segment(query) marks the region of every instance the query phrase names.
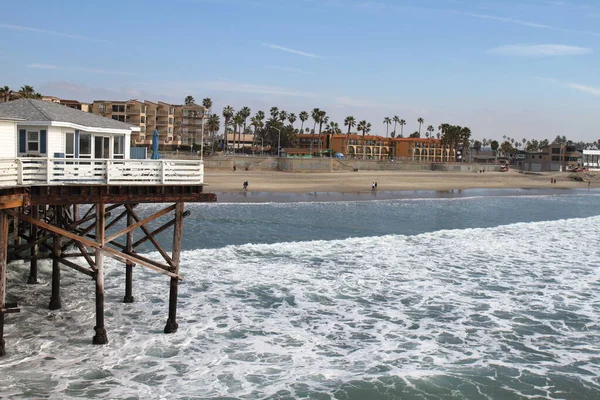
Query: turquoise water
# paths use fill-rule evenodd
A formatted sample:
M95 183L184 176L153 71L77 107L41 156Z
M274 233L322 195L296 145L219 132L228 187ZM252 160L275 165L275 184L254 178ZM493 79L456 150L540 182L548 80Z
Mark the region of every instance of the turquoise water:
M6 336L8 356L0 360L0 395L9 398L60 398L295 399L600 399L600 230L600 195L579 191L527 196L468 192L456 197L298 203L237 203L188 205L193 214L186 219L179 303L179 331L172 335L161 334L166 319L168 279L136 267L134 285L135 304L123 304L123 266L110 263L106 279L106 321L110 343L105 346L91 346L94 321L93 283L67 269L63 273L63 310L47 311L50 265L42 265L43 285L26 286L27 266L14 263L9 272L9 296L21 304L23 313L9 316ZM151 213L161 206L141 206L143 213Z

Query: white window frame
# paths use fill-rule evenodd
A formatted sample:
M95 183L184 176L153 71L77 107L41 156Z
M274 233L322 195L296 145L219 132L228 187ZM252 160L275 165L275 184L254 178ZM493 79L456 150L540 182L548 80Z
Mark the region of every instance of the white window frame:
M40 131L33 131L27 130L26 135L26 153L40 154ZM37 145L37 150L31 150L30 147L30 143L36 143ZM34 140L30 139L30 134L36 134L38 139Z
M93 146L94 144L93 139L93 135L90 133L81 133L80 131L79 138L79 158L90 158L91 160L93 153L94 155L94 150ZM82 153L81 141L83 136L89 136L90 144L90 153L86 154Z

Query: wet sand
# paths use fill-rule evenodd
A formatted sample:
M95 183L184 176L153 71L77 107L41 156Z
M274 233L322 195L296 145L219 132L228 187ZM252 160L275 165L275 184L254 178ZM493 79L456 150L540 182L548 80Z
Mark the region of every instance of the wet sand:
M382 197L401 191L421 191L444 192L471 189L541 189L545 190L572 189L587 189L587 184L570 180L567 173L522 174L515 171L475 173L469 172L409 171L368 171L346 172L319 172L304 173L272 171L230 171L207 169L205 173L205 191L224 194L237 194L244 193L242 185L246 179L249 184L247 195L255 193L269 194L273 197L295 194L310 196L321 193L356 195L361 196L372 195L371 184L377 182L377 196ZM550 177L558 179L556 184L550 184ZM599 184L592 182L592 189Z

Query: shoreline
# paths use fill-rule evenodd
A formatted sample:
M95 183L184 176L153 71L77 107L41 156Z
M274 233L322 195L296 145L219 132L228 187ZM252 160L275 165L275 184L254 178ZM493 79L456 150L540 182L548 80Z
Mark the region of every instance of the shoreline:
M471 172L411 171L317 172L248 171L231 171L208 169L205 173L205 191L217 194L218 202L261 202L322 201L376 200L412 198L439 198L502 195L561 194L589 191L587 184L570 180L567 173L542 173L538 175L522 174L515 171L475 173ZM377 182L377 191L371 191L372 182ZM244 191L242 185L247 180L249 184L248 190ZM591 188L599 188L598 184L593 181ZM551 178L556 178L557 183L550 183Z
M216 192L219 203L279 203L302 202L317 202L395 200L440 199L462 199L480 197L542 196L563 195L600 194L600 189L566 188L530 189L526 188L493 188L489 189L474 188L470 189L436 190L371 191L355 192L314 192L304 193L239 191L241 192Z

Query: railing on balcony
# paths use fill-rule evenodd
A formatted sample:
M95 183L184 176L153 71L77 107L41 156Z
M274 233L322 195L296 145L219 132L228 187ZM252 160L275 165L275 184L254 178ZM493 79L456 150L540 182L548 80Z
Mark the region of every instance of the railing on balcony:
M204 169L203 162L199 160L141 160L107 159L78 159L56 158L17 158L15 159L0 159L0 187L19 186L93 184L116 185L203 185Z

